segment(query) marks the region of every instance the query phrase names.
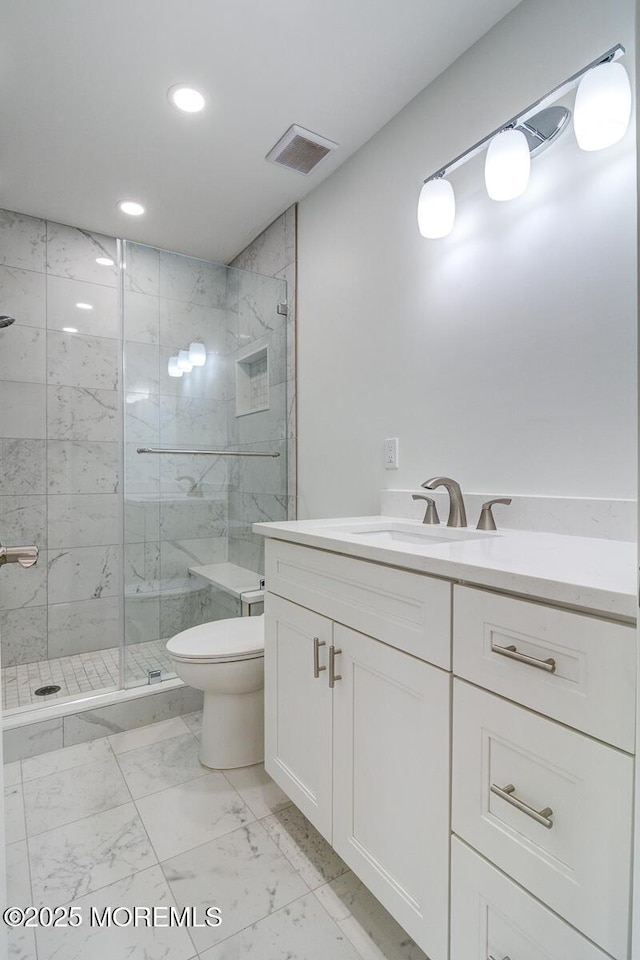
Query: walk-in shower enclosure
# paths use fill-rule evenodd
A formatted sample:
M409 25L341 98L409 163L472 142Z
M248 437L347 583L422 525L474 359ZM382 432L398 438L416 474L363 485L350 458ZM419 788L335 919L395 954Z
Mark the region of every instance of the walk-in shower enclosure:
M38 704L168 679L172 676L164 648L167 637L198 623L241 614L239 593L224 587L226 563L243 569L247 585L263 571L262 541L250 531L254 521L293 516L287 488L287 289L284 281L0 210L0 313L15 317L15 324L0 330L0 544L37 544L40 562L29 570L7 565L0 569L0 634L4 712L29 710ZM182 360L182 376L170 376L177 360ZM41 687L60 687L56 692L38 696ZM197 362L189 371L188 351ZM247 457L231 453L271 454Z

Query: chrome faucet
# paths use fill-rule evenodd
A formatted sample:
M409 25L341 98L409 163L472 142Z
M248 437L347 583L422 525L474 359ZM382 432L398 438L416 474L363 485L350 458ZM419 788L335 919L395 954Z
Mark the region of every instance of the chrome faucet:
M36 564L38 559L39 553L38 547L34 546L18 547L8 547L0 545L0 566L9 563L17 563L22 567L26 569Z
M462 492L460 486L455 480L445 477L434 477L421 484L422 487L429 490L434 490L443 485L448 491L450 499L450 508L447 526L452 527L467 527L467 521L466 512Z

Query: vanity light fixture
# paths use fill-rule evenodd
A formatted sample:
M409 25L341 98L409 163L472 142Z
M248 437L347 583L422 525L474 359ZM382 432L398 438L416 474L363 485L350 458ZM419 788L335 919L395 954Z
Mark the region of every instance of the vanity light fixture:
M171 356L168 362L168 373L170 377L182 377L184 372L179 366L179 360L178 356Z
M206 363L207 355L205 346L202 342L196 341L190 344L188 352L188 358L193 367L203 367Z
M445 237L452 231L455 215L455 195L448 178L452 172L486 149L485 182L490 198L505 201L520 196L527 188L531 159L551 145L566 130L572 114L566 107L552 105L578 86L574 109L574 125L578 145L585 150L605 149L622 139L627 129L631 113L631 90L628 75L623 65L616 62L625 54L624 45L617 44L432 174L423 181L418 204L418 225L421 234L428 238Z
M190 373L193 368L193 365L189 358L189 350L179 350L178 355L178 368L184 372Z
M117 205L120 211L130 216L140 216L145 213L145 209L143 205L136 201L130 200L120 200Z
M184 84L177 84L169 88L167 95L170 103L178 109L187 113L196 113L202 111L205 105L205 98L200 92Z
M98 257L94 259L98 265L105 266L114 266L115 261L110 258L106 257Z

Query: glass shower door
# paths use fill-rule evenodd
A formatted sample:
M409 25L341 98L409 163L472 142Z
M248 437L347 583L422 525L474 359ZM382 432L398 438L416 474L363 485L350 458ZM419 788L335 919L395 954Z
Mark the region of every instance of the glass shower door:
M278 306L286 301L285 282L127 242L123 275L125 480L124 565L126 684L131 686L174 677L164 646L170 637L194 625L242 614L241 593L257 585L263 569L261 545L250 531L251 523L273 512L273 519L286 517L286 316ZM237 453L275 454L279 456L233 456Z

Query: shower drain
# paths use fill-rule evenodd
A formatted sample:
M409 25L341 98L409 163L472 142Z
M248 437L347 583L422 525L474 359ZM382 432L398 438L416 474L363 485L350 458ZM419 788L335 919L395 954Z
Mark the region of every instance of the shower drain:
M37 696L46 696L51 695L60 691L61 687L58 685L46 685L35 690L34 695Z

